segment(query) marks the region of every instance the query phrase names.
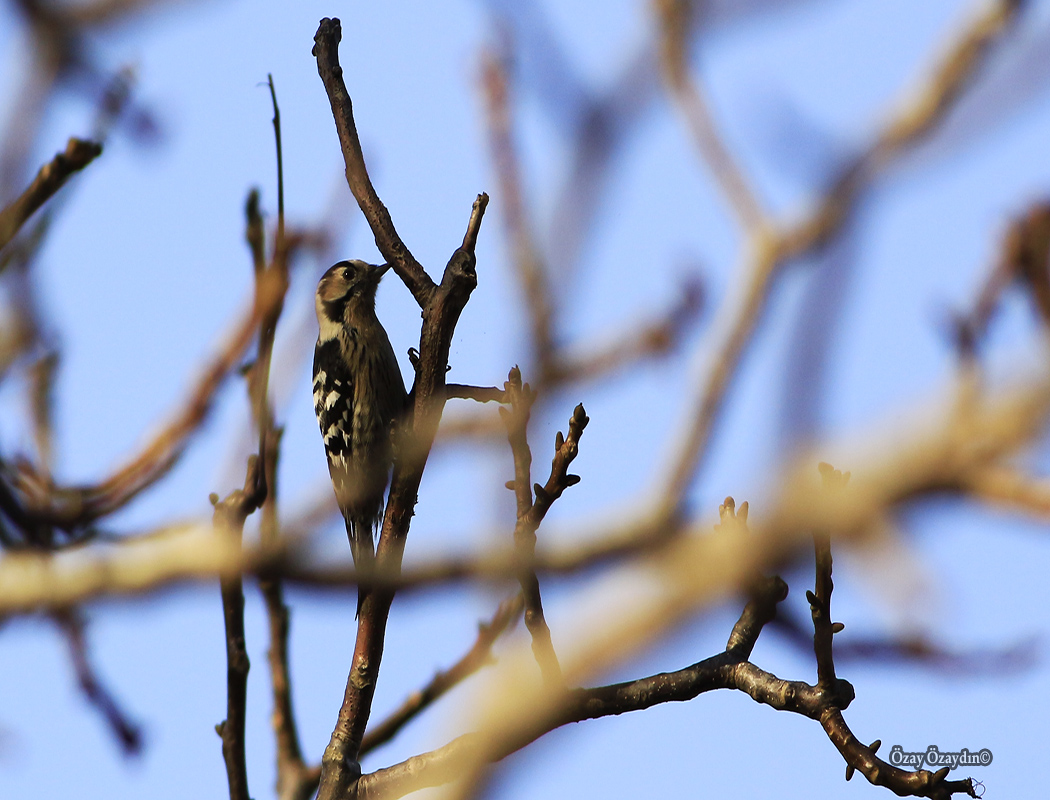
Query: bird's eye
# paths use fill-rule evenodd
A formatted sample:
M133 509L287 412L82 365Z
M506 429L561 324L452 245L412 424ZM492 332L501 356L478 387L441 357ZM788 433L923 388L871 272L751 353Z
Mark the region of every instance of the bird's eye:
M350 282L353 277L353 270L350 268L344 268L342 276L345 282Z

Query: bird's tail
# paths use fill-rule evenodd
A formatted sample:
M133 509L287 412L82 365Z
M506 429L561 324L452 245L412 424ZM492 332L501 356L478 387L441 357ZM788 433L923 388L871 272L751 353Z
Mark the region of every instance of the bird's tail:
M359 575L371 573L375 563L374 532L376 525L373 517L365 519L349 515L345 518L347 532L354 564ZM359 584L358 591L357 608L355 618L359 617L363 601L367 594L367 590Z

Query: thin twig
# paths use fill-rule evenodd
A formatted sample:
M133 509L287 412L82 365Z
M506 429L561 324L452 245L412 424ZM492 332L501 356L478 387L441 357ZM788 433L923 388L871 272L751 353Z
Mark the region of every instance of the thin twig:
M741 272L743 276L734 301L725 303L715 323L708 367L688 408L687 424L675 430L676 445L654 513L661 514L681 503L696 474L701 469L710 439L728 389L764 313L773 277L790 261L826 243L844 225L862 194L879 172L923 138L946 115L961 92L983 66L992 44L1004 34L1021 6L1019 0L1000 0L985 6L950 47L946 55L918 85L909 102L901 106L874 139L873 143L842 170L830 188L801 222L776 231L762 227L753 232Z
M140 726L132 721L122 709L113 695L104 686L92 666L89 656L86 635L86 623L82 615L77 609L68 608L53 612L52 616L65 635L79 686L88 702L100 712L126 755L138 755L142 746L142 734Z
M406 698L401 705L380 722L369 727L362 742L361 750L362 756L393 739L401 729L454 687L491 661L491 651L496 640L514 624L523 611L524 603L522 593L516 593L501 603L490 620L479 624L477 638L469 650L451 667L438 671L426 685Z
M563 684L561 672L543 611L539 582L535 570L525 565L535 557L536 533L545 508L533 514L535 505L531 483L531 452L527 439L527 428L531 408L536 396L530 385L522 383L520 370L514 366L503 388L509 405L500 407L499 412L505 423L514 464L514 479L505 485L516 493L517 518L514 530L515 550L523 566L518 570L518 580L521 586L525 609L524 618L532 640L532 649L545 681L554 687ZM537 503L544 495L544 488L537 484ZM559 432L558 437L560 447L562 436Z
M0 212L0 251L4 248L14 237L22 226L31 216L38 209L58 191L72 175L85 167L101 154L102 148L100 144L70 137L65 151L57 155L40 169L35 178L26 190L14 201Z
M263 269L256 268L257 291L261 292L268 281L282 297L282 301L274 303L273 310L261 320L258 356L252 371L252 398L253 418L259 434L259 451L263 464L267 494L261 510L260 537L263 546L275 546L279 535L277 469L282 431L277 427L269 398L269 380L275 334L288 284L288 247L285 237L283 158L280 115L273 78L269 74L268 81L274 113L273 119L277 172L278 219L271 264L265 267L265 253L255 229L260 227L252 213L252 203L248 205L248 238L256 265L262 255ZM269 640L267 657L271 680L273 710L271 721L276 740L277 794L283 799L296 797L306 767L302 755L292 701L288 651L289 611L284 602L281 580L275 576L260 579L259 586L267 613Z
M225 629L227 661L227 705L226 718L215 727L222 741L222 750L227 772L230 800L249 800L245 747L245 732L248 670L250 666L245 644L243 583L240 575L220 579ZM213 495L215 501L214 522L217 536L225 537L239 549L246 517L259 507L265 496L265 485L261 461L254 455L249 461L244 487L231 493L221 502Z
M503 206L502 213L507 239L512 249L512 262L524 297L529 323L533 365L537 371L539 387L546 387L553 376L556 350L553 326L552 293L547 271L535 239L527 212L520 166L513 135L506 59L487 51L482 57L482 87L485 100L489 145L496 171Z
M712 117L701 87L691 74L689 68L689 44L694 26L690 18L695 13L695 4L686 0L658 0L655 5L660 24L663 68L665 79L689 127L698 150L745 232L754 232L766 224L767 216L753 189L725 143Z

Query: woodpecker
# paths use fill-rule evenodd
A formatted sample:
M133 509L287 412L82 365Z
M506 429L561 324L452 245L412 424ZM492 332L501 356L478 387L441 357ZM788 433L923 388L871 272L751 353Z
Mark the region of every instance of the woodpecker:
M313 400L338 505L344 518L354 563L360 568L369 566L374 556L374 535L382 520L384 495L392 462L392 425L405 408L406 394L403 379L387 335L375 313L376 290L389 265L374 266L359 260L341 261L326 271L318 283L315 305L319 328L313 363Z

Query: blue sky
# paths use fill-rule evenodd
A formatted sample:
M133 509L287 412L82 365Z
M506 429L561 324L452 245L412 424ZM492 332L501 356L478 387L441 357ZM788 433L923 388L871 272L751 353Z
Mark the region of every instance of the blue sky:
M342 60L372 176L404 239L433 275L459 241L476 192L494 194L478 247L479 283L452 342L450 381L498 385L514 363L527 364L526 321L505 246L478 85L479 49L492 41L491 3L238 3L191 3L99 38L93 45L105 68L135 65L139 100L155 112L164 134L154 147L118 134L76 183L35 275L63 353L57 399L59 477L68 482L91 481L122 460L176 406L198 365L250 294L251 266L243 238L243 201L256 184L271 215L277 206L267 73L273 73L282 110L287 211L290 222L310 222L335 206L342 240L338 257L378 258L345 185L333 122L309 47L321 15L343 18ZM873 187L845 241L841 313L817 318L833 339L817 430L833 437L893 423L950 377L954 362L943 322L973 299L1009 220L1050 188L1050 85L1039 46L1050 34L1050 3L1033 2L1010 55L943 131ZM127 761L76 690L62 641L44 619L8 620L0 634L0 796L97 798L128 795L222 797L227 790L215 724L225 713L222 619L217 586L178 588L145 600L105 601L90 606L92 653L101 674L146 733L145 754ZM829 167L856 149L974 5L947 0L808 0L783 12L736 19L724 2L695 59L728 142L772 209L789 214L812 196ZM690 702L560 730L504 765L498 773L501 797L889 796L858 777L844 785L842 761L816 723L759 706L740 693L712 693ZM674 302L683 274L700 273L712 307L725 296L738 262L740 234L672 108L661 96L623 149L575 274L555 278L571 302L561 333L569 342L597 340ZM913 594L892 588L901 561L879 566L844 553L836 562L835 617L859 634L921 629L951 649L1011 646L1048 632L1046 526L956 501L940 500L908 509L898 520L918 575ZM994 676L941 675L926 667L842 663L858 695L845 717L859 737L911 749L991 748L995 763L974 773L994 796L1020 796L1034 788L1045 705L1030 701L1049 677L1044 645L1030 670ZM541 534L572 536L574 524L634 504L655 481L703 349L710 313L673 358L553 396L531 428L536 465L545 466L552 436L581 400L592 418L574 469L584 480L558 502ZM706 468L689 499L714 524L722 497L748 500L756 516L784 445L785 371L791 369L794 326L814 286L833 279L837 262L829 256L785 273L732 392ZM436 453L425 477L407 558L476 547L513 526L512 498L501 487L512 469L505 446L470 452L456 446ZM377 716L462 653L502 592L479 590L418 594L395 603L376 703ZM343 687L355 628L348 598L293 592L292 670L303 747L314 761L328 740ZM231 384L202 435L164 487L148 493L113 524L131 532L173 515L206 515L209 492L225 493L241 481L246 415L243 390ZM582 85L606 86L652 33L645 3L539 3ZM571 148L557 104L523 86L516 106L525 177L538 230L547 231ZM327 478L304 364L286 372L281 492L290 506ZM249 773L254 797L270 797L273 777L263 612L249 588ZM647 657L616 670L615 680L684 666L722 649L739 604L732 603L684 626ZM1036 352L1026 304L1013 297L993 327L988 357L1003 374ZM304 262L295 276L278 348L309 358L313 285L327 264ZM455 693L394 743L367 758L368 770L446 742ZM399 354L418 342L418 309L402 286L388 279L380 290L379 313ZM39 163L89 127L90 107L69 92L52 108L34 160ZM25 59L20 29L7 5L0 9L0 113L6 113ZM754 661L783 678L813 679L812 658L767 631ZM580 585L554 581L544 588L555 647L574 611ZM12 389L3 389L0 434L5 453L29 446ZM811 569L789 572L789 608L802 615ZM342 534L333 524L318 549L345 558Z

